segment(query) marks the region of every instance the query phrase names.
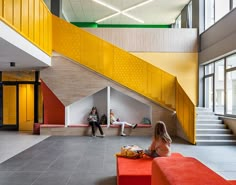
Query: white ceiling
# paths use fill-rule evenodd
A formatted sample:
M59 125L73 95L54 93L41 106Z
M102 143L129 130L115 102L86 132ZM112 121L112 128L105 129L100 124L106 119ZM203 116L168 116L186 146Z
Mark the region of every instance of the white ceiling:
M188 4L190 0L154 0L141 6L126 12L128 14L144 21L144 23L141 23L124 15L120 14L104 21L98 24L133 24L162 25L171 24L175 22L175 20L180 13L183 8ZM95 22L100 19L113 14L117 12L115 11L95 2L92 0L62 0L62 12L66 19L70 22ZM125 10L131 7L144 2L148 0L100 0L100 1L109 5L121 11Z

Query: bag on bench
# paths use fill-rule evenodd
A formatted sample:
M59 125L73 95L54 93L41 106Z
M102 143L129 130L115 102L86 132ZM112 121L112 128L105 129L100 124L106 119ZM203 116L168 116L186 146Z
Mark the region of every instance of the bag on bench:
M143 156L144 151L143 150L142 148L136 145L126 145L121 147L121 151L118 155L117 153L117 156L120 156L128 158L142 158Z

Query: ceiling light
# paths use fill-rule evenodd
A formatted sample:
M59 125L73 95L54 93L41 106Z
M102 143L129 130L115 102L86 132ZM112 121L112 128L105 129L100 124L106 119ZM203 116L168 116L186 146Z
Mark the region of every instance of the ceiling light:
M144 21L137 18L131 15L124 12L121 12L122 14L128 17L137 21L137 22L144 23Z
M94 22L98 23L106 20L113 17L118 15L121 14L122 14L138 22L143 23L145 22L127 13L125 13L136 8L144 5L153 1L154 0L148 0L146 1L133 6L122 11L109 5L105 3L100 1L101 0L93 0L93 1L106 7L117 12L118 13L115 13L111 15L105 17Z
M139 7L149 3L153 1L154 0L149 0L144 2L143 2L133 6L129 8L122 11L122 12L126 12Z
M119 15L121 13L119 12L111 15L98 20L95 22L98 23L104 21L115 16Z
M93 1L106 7L120 13L120 10L117 9L105 3L98 0L93 0Z

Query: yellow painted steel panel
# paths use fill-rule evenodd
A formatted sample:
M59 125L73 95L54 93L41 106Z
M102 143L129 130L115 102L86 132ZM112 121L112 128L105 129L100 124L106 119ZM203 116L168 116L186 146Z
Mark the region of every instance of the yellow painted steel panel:
M51 42L52 44L52 37L51 14L42 0L0 0L0 4L1 6L0 11L0 15L2 15L1 19L12 28L31 42L38 47L43 51L49 55L51 55L52 51Z
M4 18L9 24L13 25L13 16L14 18L13 11L13 0L4 0L4 16L3 16Z
M21 19L22 27L21 29L25 36L29 37L29 3L28 1L30 0L22 0L22 14Z
M30 40L34 41L34 9L35 9L34 5L34 1L31 1L29 0L29 10L28 8L29 14L29 22L28 20L29 24L28 22L29 30L29 36Z
M0 0L0 18L3 17L3 0Z
M34 9L34 42L38 45L39 45L40 37L39 39L40 31L40 11L39 0L35 0Z
M176 84L176 109L177 117L190 143L195 144L195 116L196 118L195 106L185 92L178 82Z
M43 48L44 42L44 6L42 5L44 5L40 0L39 5L39 21L40 19L39 24L39 46Z
M21 0L14 0L14 4L13 6L14 10L13 15L13 24L17 31L20 32L21 32L21 6L22 8L21 4Z

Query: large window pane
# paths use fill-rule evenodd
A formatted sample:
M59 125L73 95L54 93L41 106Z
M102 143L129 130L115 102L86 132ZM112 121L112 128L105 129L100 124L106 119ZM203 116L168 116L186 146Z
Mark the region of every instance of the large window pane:
M205 29L209 28L210 26L214 24L214 0L208 0L206 1L205 2Z
M236 6L236 0L233 0L233 8L235 8Z
M232 55L226 58L226 69L229 69L233 67L236 67L236 55Z
M230 8L230 0L215 0L215 22L219 20L220 19L229 12Z
M226 113L229 114L236 114L236 71L230 71L232 72L228 72L226 73L227 81L227 87L226 96L227 104Z
M212 109L213 111L213 78L212 76L205 79L205 107L208 108Z
M215 63L215 113L220 114L224 114L224 60L221 60Z
M214 71L214 63L212 63L205 66L205 75L212 74Z

